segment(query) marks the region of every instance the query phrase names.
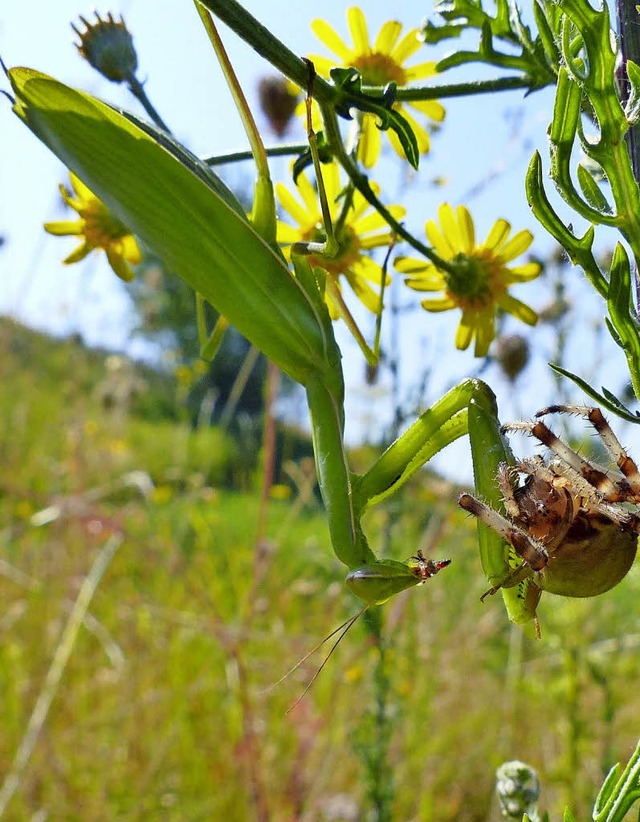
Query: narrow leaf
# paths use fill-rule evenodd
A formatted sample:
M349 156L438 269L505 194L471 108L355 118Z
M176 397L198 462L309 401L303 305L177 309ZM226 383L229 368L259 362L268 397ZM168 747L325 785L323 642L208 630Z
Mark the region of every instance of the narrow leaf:
M164 136L161 145L150 133L102 102L31 69L17 68L8 72L17 98L15 111L38 137L138 236L164 260L168 267L184 279L263 352L299 382L305 383L310 375L327 368L327 351L331 345L311 301L288 269L283 259L262 240L224 192L218 191L211 181L211 172L203 170Z

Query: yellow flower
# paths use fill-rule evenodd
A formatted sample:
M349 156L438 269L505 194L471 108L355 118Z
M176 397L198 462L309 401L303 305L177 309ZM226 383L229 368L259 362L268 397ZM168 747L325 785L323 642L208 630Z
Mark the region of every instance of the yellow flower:
M337 165L332 164L323 167L323 178L338 247L337 254L331 258L312 255L309 259L312 267L320 267L338 284L340 274L344 276L359 300L373 313L378 313L383 270L366 252L374 248L388 245L391 240L391 231L382 217L372 209L361 194L355 190L351 206L343 217L344 200L340 195L343 190ZM317 191L304 173L299 175L297 185L300 197L296 196L281 183L276 185L276 194L281 207L296 222L297 228L279 220L277 227L277 240L284 248L286 254L290 253L290 244L297 242L325 242L326 236ZM329 293L326 297L332 319L337 319L339 314L338 308ZM406 210L400 206L390 206L389 210L395 219L402 219ZM371 187L377 191L375 184Z
M382 26L372 46L370 41L365 16L359 7L350 7L346 14L353 45L349 47L326 21L317 19L311 25L313 31L320 41L337 56L342 67L353 67L360 72L364 85L384 86L393 81L400 87L435 74L435 61L424 62L411 66L403 65L423 44L419 37L419 29L412 29L400 38L402 26L398 21L388 21ZM408 105L438 123L444 119L445 109L437 100L427 100L394 105L395 109L409 122L416 136L420 153L428 153L430 145L429 132L406 110ZM380 132L375 123L375 115L368 114L363 117L363 132L360 139L359 156L365 166L370 167L374 165L380 153ZM335 60L313 54L311 58L319 74L329 77L329 71L336 65ZM386 132L398 155L405 157L400 142L392 129Z
M81 218L76 221L66 221L46 223L44 227L48 233L58 236L78 236L83 238L82 244L63 260L64 264L70 264L83 260L93 249L101 249L105 251L109 264L118 277L125 281L133 279L134 273L128 264L135 265L141 262L141 254L137 241L126 226L117 219L107 208L74 174L70 173L71 184L75 197L61 184L60 188L61 194L66 204L76 211Z
M455 212L449 204L441 204L438 213L440 227L433 219L426 223L426 235L434 250L442 259L454 263L451 271L442 270L432 263L406 257L396 258L395 269L409 277L404 283L418 291L444 291L444 296L423 300L421 304L427 311L438 312L456 308L461 309L462 315L455 338L456 348L467 349L475 336L475 357L485 356L495 335L495 318L497 309L501 308L529 325L537 323L537 313L507 292L510 285L535 279L541 272L541 265L533 261L512 268L508 265L528 249L533 239L532 234L524 229L509 239L511 225L504 219L497 220L483 243L476 246L474 222L465 206L458 206Z

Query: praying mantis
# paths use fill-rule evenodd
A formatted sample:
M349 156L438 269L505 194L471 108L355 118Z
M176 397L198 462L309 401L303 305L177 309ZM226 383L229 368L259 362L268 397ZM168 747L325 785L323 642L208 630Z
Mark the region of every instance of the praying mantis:
M304 253L292 254L292 273L275 241L275 205L266 157L253 130L257 173L253 213L247 217L238 200L210 168L164 131L32 69L15 68L8 71L15 113L106 206L200 295L286 373L304 387L309 408L318 480L325 507L332 549L348 570L345 585L369 607L380 605L398 593L425 582L449 562L430 563L419 554L404 562L376 557L361 525L365 511L394 495L438 452L460 437L469 436L477 493L493 508L501 510L501 492L495 480L500 466L514 462L500 427L495 398L489 386L477 379L466 379L427 409L363 474L352 471L344 441L344 385L341 356L323 294L322 275L313 269ZM492 593L501 589L510 620L522 624L536 615L519 594L513 569L520 561L500 534L478 521L478 541L482 566ZM322 173L311 145L320 191ZM313 253L332 253L329 240ZM217 36L210 20L204 24L212 39ZM307 66L309 92L313 67Z

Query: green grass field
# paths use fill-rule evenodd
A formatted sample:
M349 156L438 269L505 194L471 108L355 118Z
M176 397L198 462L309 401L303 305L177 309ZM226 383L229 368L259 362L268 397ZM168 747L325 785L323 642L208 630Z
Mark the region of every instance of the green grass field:
M78 342L50 340L4 320L0 328L1 415L0 696L0 782L10 773L76 597L102 545L115 533L124 537L93 598L4 818L12 820L367 820L373 780L390 793L393 820L497 820L493 798L494 769L505 759L520 758L537 768L543 782L542 807L559 819L566 803L584 820L607 768L630 754L640 733L638 575L635 569L614 592L588 602L544 598L540 610L542 641L508 624L499 595L480 604L484 589L472 523L455 507L456 489L433 475L422 474L392 507L376 509L366 524L376 546L391 527L391 555L403 560L420 547L434 557L454 560L435 580L395 598L383 609L384 667L379 664L379 649L362 619L345 639L305 698L287 714L324 656L317 653L274 690L267 690L311 648L360 606L341 584L345 571L332 554L321 509L316 499L272 500L266 539L256 548L259 493L237 493L222 484L233 469L234 449L219 431L191 432L181 423L155 420L104 402L105 353L85 351ZM362 762L380 747L376 700L382 676L388 689L386 758L366 769Z

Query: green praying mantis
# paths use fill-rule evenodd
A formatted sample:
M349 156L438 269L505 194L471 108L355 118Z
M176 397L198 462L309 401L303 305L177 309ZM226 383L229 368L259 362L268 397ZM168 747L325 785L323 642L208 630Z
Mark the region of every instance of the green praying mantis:
M180 277L305 390L310 413L318 480L325 507L332 547L338 559L347 567L346 586L369 607L380 605L398 593L424 582L449 563L427 561L419 554L404 562L376 557L361 525L364 512L398 492L435 454L460 437L469 436L477 492L490 508L503 511L502 491L495 478L514 461L499 423L495 397L489 386L477 379L466 379L425 411L363 474L351 470L344 442L344 385L340 352L326 304L321 270L312 267L306 254L294 253L292 273L275 240L275 206L266 158L258 146L254 152L258 172L252 216L247 217L238 200L210 168L164 131L32 69L15 68L7 72L14 95L14 111L27 127ZM535 567L515 551L500 532L478 520L480 560L492 594L501 589L509 618L519 624L536 618L537 598L523 595L523 586L540 584ZM320 190L322 172L311 145ZM329 231L327 243L313 253L331 253ZM308 66L307 84L311 92L312 67ZM215 36L210 21L205 24L211 36Z

